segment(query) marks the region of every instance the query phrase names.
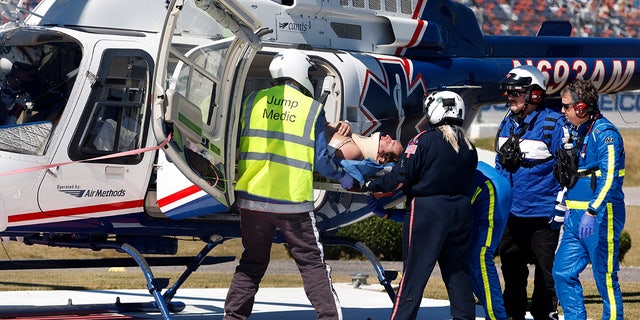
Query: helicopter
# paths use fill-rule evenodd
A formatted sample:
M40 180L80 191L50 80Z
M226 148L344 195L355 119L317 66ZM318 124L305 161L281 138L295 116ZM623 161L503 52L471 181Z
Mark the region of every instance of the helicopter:
M147 0L143 1L43 0L24 18L19 9L4 10L9 22L0 31L0 70L3 80L25 85L12 88L1 100L13 115L0 129L0 238L29 244L127 252L142 270L155 307L168 319L182 307L171 300L180 286L201 265L230 261L236 258L208 256L219 243L241 236L234 192L240 109L248 93L270 86L269 62L280 50L295 48L310 56L317 68L310 73L316 100L321 101L329 122L350 121L353 131L366 135L382 130L404 144L424 127L426 120L422 112L422 100L429 92L446 89L455 91L465 100L465 129L469 127L482 106L505 102L498 82L515 66L526 64L537 66L547 78L548 103L559 106L558 92L575 77L590 78L602 94L640 89L640 39L571 38L571 24L561 21L546 21L535 36L484 36L471 9L453 0L342 1L330 0ZM371 263L378 278L392 298L393 273L384 270L374 253L358 240L335 237L335 230L372 216L365 191L343 189L338 182L314 177L316 221L326 245L347 245L360 251ZM131 258L89 261L43 261L0 264L0 269L108 266L131 265ZM156 254L176 255L179 237L191 237L203 241L202 251L195 257L152 257ZM174 284L153 275L151 265L185 264L185 271ZM401 196L392 205L403 205Z

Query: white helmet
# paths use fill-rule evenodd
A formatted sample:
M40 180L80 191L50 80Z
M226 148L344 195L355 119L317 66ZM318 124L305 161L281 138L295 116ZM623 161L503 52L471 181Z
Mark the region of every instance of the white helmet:
M512 69L500 83L500 88L503 90L517 90L528 89L532 86L537 86L544 91L546 91L546 87L545 80L544 76L540 70L533 66L529 65L522 65Z
M462 99L457 93L450 91L442 91L438 92L434 92L428 95L423 104L423 111L431 125L437 125L446 120L453 120L454 124L462 124L464 120L465 105Z
M0 68L3 73L9 73L15 67L28 67L35 68L39 67L42 59L43 53L39 48L33 47L21 47L14 46L10 47L5 47L0 54L2 54L2 58L0 58Z
M309 69L315 66L309 57L301 51L294 49L287 49L275 55L270 64L269 69L271 75L274 80L286 78L297 82L309 91L310 95L313 96L314 92L313 86L309 78Z

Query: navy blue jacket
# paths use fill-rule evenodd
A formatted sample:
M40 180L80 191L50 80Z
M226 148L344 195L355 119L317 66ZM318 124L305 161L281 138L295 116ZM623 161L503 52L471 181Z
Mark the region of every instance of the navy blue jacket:
M445 140L442 131L435 129L430 129L419 134L409 143L403 155L391 172L369 183L367 189L374 192L388 192L402 187L408 202L415 197L421 197L439 195L472 195L475 187L475 172L478 159L475 145L470 150L464 140L463 131L458 131L458 138L459 152L454 151L450 143Z
M512 132L517 134L521 127L526 127L525 132L520 138L519 146L524 157L522 162L531 164L538 162L537 164L521 166L514 170L508 170L502 166L496 157L496 169L510 182L512 189L512 199L511 214L520 217L532 218L537 217L548 217L553 212L557 194L561 188L553 173L553 167L556 161L555 154L562 144L562 139L564 135L563 127L565 123L565 119L563 115L548 108L541 107L530 114L521 122L516 121L515 116L509 115L502 121L498 134L498 149L508 138Z

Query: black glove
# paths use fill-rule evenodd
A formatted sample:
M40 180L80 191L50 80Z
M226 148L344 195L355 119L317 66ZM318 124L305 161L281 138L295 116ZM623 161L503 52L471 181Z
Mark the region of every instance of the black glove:
M565 216L568 210L568 208L563 204L558 203L557 205L556 203L555 209L550 216L550 221L549 219L550 227L553 230L559 230L563 224L565 220Z
M372 195L370 195L367 201L367 203L372 211L373 213L382 218L386 218L387 214L387 213L382 204Z
M387 214L387 219L388 219L395 222L403 222L407 213L407 211L402 209L389 209Z

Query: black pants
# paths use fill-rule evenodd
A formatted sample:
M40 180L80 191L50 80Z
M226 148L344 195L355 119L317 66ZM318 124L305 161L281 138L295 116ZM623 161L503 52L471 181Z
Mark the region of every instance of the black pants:
M515 320L525 319L527 307L527 288L529 271L528 264L535 264L534 288L531 300L530 312L534 319L549 319L549 314L557 311L557 300L552 272L555 251L558 245L559 231L551 230L547 218L521 218L510 215L499 249L502 271L505 283L503 296L507 315Z
M472 211L469 197L463 196L433 196L414 198L411 204L411 213L406 215L403 227L403 242L404 266L403 275L391 318L392 320L407 319L416 319L418 314L423 293L436 262L439 264L443 279L447 289L451 307L451 314L453 319L475 319L475 302L470 281L469 264L469 244L472 222Z

